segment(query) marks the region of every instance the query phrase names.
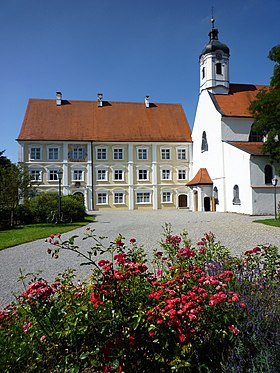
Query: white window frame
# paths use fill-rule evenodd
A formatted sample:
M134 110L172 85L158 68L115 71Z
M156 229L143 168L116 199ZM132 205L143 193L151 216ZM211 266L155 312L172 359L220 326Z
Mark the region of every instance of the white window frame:
M106 168L96 168L96 181L108 181L108 169ZM99 172L105 175L105 178L99 178Z
M47 149L47 159L52 161L56 161L59 160L60 156L60 148L57 146L48 146ZM53 150L57 150L57 157L55 158L53 157L52 159L50 156L50 151L55 151Z
M73 169L72 172L72 181L84 181L84 170L82 169ZM78 174L82 176L80 178L76 178L75 175Z
M79 144L75 145L71 145L70 150L70 160L73 161L85 161L86 157L86 149L85 145Z
M52 168L48 169L48 181L56 181L60 180L58 178L58 169L56 168ZM56 177L52 178L50 176L52 175L56 175Z
M187 148L180 147L176 149L177 159L178 160L187 160Z
M124 147L113 147L112 151L113 153L113 160L124 160ZM120 155L120 151L121 153L121 158Z
M120 190L115 190L117 191L113 191L113 204L118 205L125 204L125 192ZM117 199L121 196L122 196L122 200L120 201L115 200Z
M173 203L173 194L171 190L162 190L161 193L161 203ZM169 200L165 200L168 193L169 197Z
M148 147L138 147L137 150L137 160L148 160L149 155L148 152L149 154L148 150L149 151ZM144 155L145 152L145 157Z
M161 147L160 150L160 154L161 160L171 160L172 158L172 153L171 155L172 149L169 147ZM167 155L168 153L168 157Z
M30 145L29 148L29 160L33 161L37 161L42 160L42 146L40 145ZM35 154L34 155L36 156L32 157L32 154L33 150L35 150ZM39 151L39 157L37 157L37 151Z
M33 182L41 182L42 180L42 170L36 169L31 169L30 168L29 173L31 177ZM34 175L33 174L37 175L34 177L33 177ZM37 176L38 174L38 178Z
M187 169L185 168L178 168L177 171L177 179L178 181L187 180ZM180 173L181 173L184 172L185 174L185 178L181 178L179 177Z
M149 181L149 170L146 168L138 168L137 171L137 181ZM142 178L142 176L140 179L140 173L141 173L144 172L146 173L146 178Z
M96 160L100 161L99 160L103 161L108 159L108 148L103 146L100 146L96 147ZM105 158L104 156L105 153Z
M152 202L152 192L150 191L136 191L136 204L151 204ZM141 201L138 200L139 196L142 196L143 198L143 200ZM148 200L146 200L146 197L148 197Z
M166 168L161 168L161 180L170 180L168 181L172 180L172 170L170 168L164 167ZM167 172L169 173L167 179L164 174L166 173Z
M108 205L108 191L97 191L96 194L96 205ZM102 194L102 201L99 201L99 198Z
M116 181L124 181L124 170L119 168L115 168L114 170L113 168L113 180ZM119 178L117 177L116 179L116 173L121 173L121 178Z

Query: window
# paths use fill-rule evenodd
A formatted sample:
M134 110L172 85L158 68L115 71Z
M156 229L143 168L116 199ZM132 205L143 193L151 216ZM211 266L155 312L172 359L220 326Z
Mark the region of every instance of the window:
M97 202L95 202L99 205L103 205L108 204L108 193L106 192L97 192Z
M148 160L148 149L146 148L138 148L137 151L137 159L140 160Z
M233 189L233 204L236 205L240 205L241 203L239 196L239 189L238 185L235 185Z
M114 192L114 204L122 204L126 203L124 201L124 193L122 192Z
M137 196L136 200L138 204L152 203L151 202L151 192L137 192Z
M138 180L148 180L148 170L146 169L139 169L138 172Z
M273 174L273 170L271 165L266 165L264 169L265 177L265 184L272 184Z
M124 152L123 148L114 148L113 151L113 159L116 160L123 160L124 158Z
M219 203L218 194L218 188L215 186L213 189L213 197L216 205L220 204Z
M162 148L161 151L161 159L164 160L170 160L171 158L171 149L169 148Z
M177 175L177 179L180 180L186 180L187 176L186 174L186 170L184 169L179 169Z
M107 158L107 148L97 148L96 152L96 156L97 160L106 160Z
M31 147L30 150L30 160L40 160L41 158L41 147Z
M57 181L58 179L58 170L56 169L54 170L49 170L49 180L52 181Z
M40 181L42 180L41 175L42 175L41 170L30 170L30 174L32 178L32 180L36 181Z
M163 191L162 194L162 203L171 203L172 201L171 196L171 192L169 191Z
M83 181L84 177L84 173L83 170L73 170L73 174L72 177L74 181Z
M203 131L202 138L201 148L201 152L209 151L208 150L208 145L206 133L207 132Z
M251 126L251 129L249 137L249 142L263 142L264 138L264 134L260 132L256 131L253 130Z
M222 74L222 64L221 63L217 63L216 66L216 74L220 74L218 75Z
M107 181L108 179L108 173L107 169L97 169L96 172L96 179L98 180L102 180Z
M205 77L205 67L203 67L202 70L202 79L206 78Z
M186 149L182 148L178 148L180 149L177 149L177 160L186 160Z
M48 160L58 160L59 158L59 148L57 147L49 147L48 150Z
M115 169L114 172L114 180L120 180L120 181L124 180L124 171L121 169Z
M171 180L171 170L169 169L162 169L161 172L161 179L164 180Z
M74 145L72 146L71 147L70 156L70 160L75 161L81 161L85 160L86 154L85 147L81 145L82 146Z

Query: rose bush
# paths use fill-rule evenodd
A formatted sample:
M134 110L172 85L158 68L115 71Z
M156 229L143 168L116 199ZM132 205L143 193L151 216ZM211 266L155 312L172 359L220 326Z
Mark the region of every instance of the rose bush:
M91 279L86 282L76 281L74 271L70 270L58 276L51 285L36 275L25 285L26 277L22 277L25 288L14 303L6 306L0 313L0 346L1 350L0 365L4 372L20 371L28 372L204 372L254 371L256 366L266 369L268 364L276 373L279 369L280 294L279 290L280 266L279 256L275 247L263 246L248 250L239 258L231 257L230 252L219 243L211 232L207 234L196 244L192 246L186 231L179 235L173 235L170 224L166 224L159 249L154 252L152 264L147 262L144 250L133 237L127 243L121 234L107 248L103 243L103 238L97 236L93 230L87 230L85 239L92 239L94 244L91 250L84 252L75 243L75 236L65 242L60 235L53 235L46 240L50 245L47 250L50 257L58 260L63 250L69 250L82 256L85 264L93 265ZM273 348L269 342L275 342Z

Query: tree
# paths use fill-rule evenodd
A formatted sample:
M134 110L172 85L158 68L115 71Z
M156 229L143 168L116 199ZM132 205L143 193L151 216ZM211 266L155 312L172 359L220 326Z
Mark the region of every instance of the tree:
M28 196L30 187L31 178L28 171L24 167L12 163L7 161L5 165L1 164L0 169L0 214L1 218L0 225L8 225L13 226L15 222L14 223L14 218L15 212L21 200Z
M277 45L270 50L268 57L271 61L275 62L274 70L272 78L271 77L270 87L265 88L256 96L256 100L252 101L250 108L253 114L254 120L253 130L265 134L266 140L263 145L263 152L269 156L271 163L280 163L280 45ZM280 166L278 166L279 172L280 170Z
M2 169L2 166L6 166L11 164L11 162L7 157L3 155L5 152L5 150L1 151L0 152L0 166Z

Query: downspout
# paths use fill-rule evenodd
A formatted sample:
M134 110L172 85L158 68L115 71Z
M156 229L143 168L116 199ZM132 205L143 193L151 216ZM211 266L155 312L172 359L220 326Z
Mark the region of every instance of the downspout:
M94 179L93 162L93 142L92 140L90 141L91 145L91 161L92 159L91 170L92 186L92 197L91 195L92 201L92 210L94 210Z

